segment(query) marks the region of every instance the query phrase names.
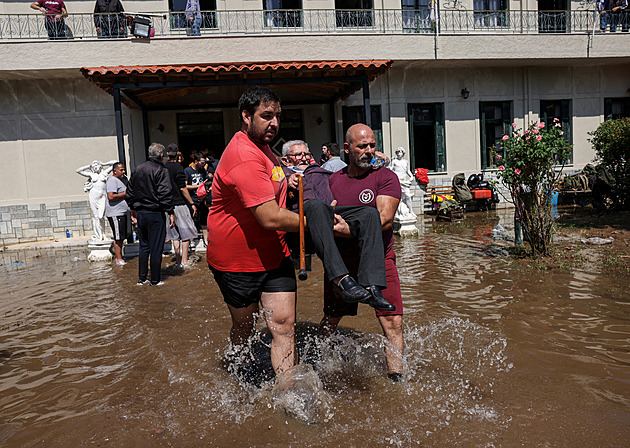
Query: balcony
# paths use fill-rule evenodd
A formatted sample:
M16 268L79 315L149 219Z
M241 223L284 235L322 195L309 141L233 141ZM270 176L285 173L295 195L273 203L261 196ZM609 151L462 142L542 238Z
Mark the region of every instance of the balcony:
M423 10L395 9L349 10L320 9L256 11L232 10L202 11L201 35L206 36L290 34L338 34L361 33L395 35L400 34L466 35L475 34L537 34L546 33L569 34L589 34L599 28L599 14L594 10L565 11L451 10L433 11L427 8ZM48 20L43 14L0 14L0 40L96 39L100 38L127 39L133 38L130 28L134 18L144 13L106 14L70 14L62 21ZM151 22L153 38L187 37L191 35L184 12L145 13ZM618 31L627 31L630 26L630 14L619 15ZM103 24L100 35L96 30L96 24Z

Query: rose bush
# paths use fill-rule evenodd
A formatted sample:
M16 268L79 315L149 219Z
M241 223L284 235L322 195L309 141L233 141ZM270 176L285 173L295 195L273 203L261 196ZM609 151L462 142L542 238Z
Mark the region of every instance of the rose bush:
M563 136L564 133L558 120L554 119L553 125L548 126L543 122L532 122L524 132L513 122L511 135L504 135L500 144L505 156L496 155L499 166L497 177L510 193L515 206L515 214L520 217L521 225L530 243L533 255L549 255L551 250L551 241L553 229L552 204L551 197L561 175L562 170L572 151L571 147Z

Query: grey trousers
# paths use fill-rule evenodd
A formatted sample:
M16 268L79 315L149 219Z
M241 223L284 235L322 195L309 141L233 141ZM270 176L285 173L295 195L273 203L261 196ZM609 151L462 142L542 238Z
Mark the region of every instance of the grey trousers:
M358 241L360 257L357 282L364 287L374 285L384 288L387 286L385 271L385 261L380 214L375 208L366 206L338 206L334 208L318 199L312 199L305 202L304 208L308 229L315 251L322 261L329 280L348 274L349 272L335 242L333 229L335 213L341 216L348 224L351 233Z

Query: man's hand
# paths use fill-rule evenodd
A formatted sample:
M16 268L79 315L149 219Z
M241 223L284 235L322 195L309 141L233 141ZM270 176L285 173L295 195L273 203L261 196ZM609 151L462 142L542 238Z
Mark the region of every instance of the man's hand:
M334 218L334 223L333 230L336 237L350 238L353 236L350 231L349 227L346 221L339 215L335 213Z
M294 189L298 189L298 176L303 176L303 174L299 173L295 173L290 176L289 177L287 181L288 183L289 188Z
M137 224L137 221L136 210L131 210L131 219L134 224Z
M196 217L198 213L198 210L196 204L193 203L191 206L193 211L193 215L191 216Z
M194 21L194 19L192 15L189 19L189 23L190 21L191 25Z
M169 215L170 219L170 223L169 228L171 228L172 229L175 225L175 218L174 214L171 214Z

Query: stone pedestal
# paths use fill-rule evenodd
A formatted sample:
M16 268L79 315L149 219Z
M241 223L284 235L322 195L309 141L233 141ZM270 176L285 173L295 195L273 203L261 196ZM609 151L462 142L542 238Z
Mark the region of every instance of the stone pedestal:
M109 240L97 241L92 240L88 241L88 247L91 251L88 257L88 261L93 262L98 262L102 261L107 262L112 260L113 256L111 252L111 248L113 244L113 240Z
M401 236L405 237L410 236L418 236L419 232L418 228L415 225L418 218L414 216L402 217L395 217L393 225L394 233Z

